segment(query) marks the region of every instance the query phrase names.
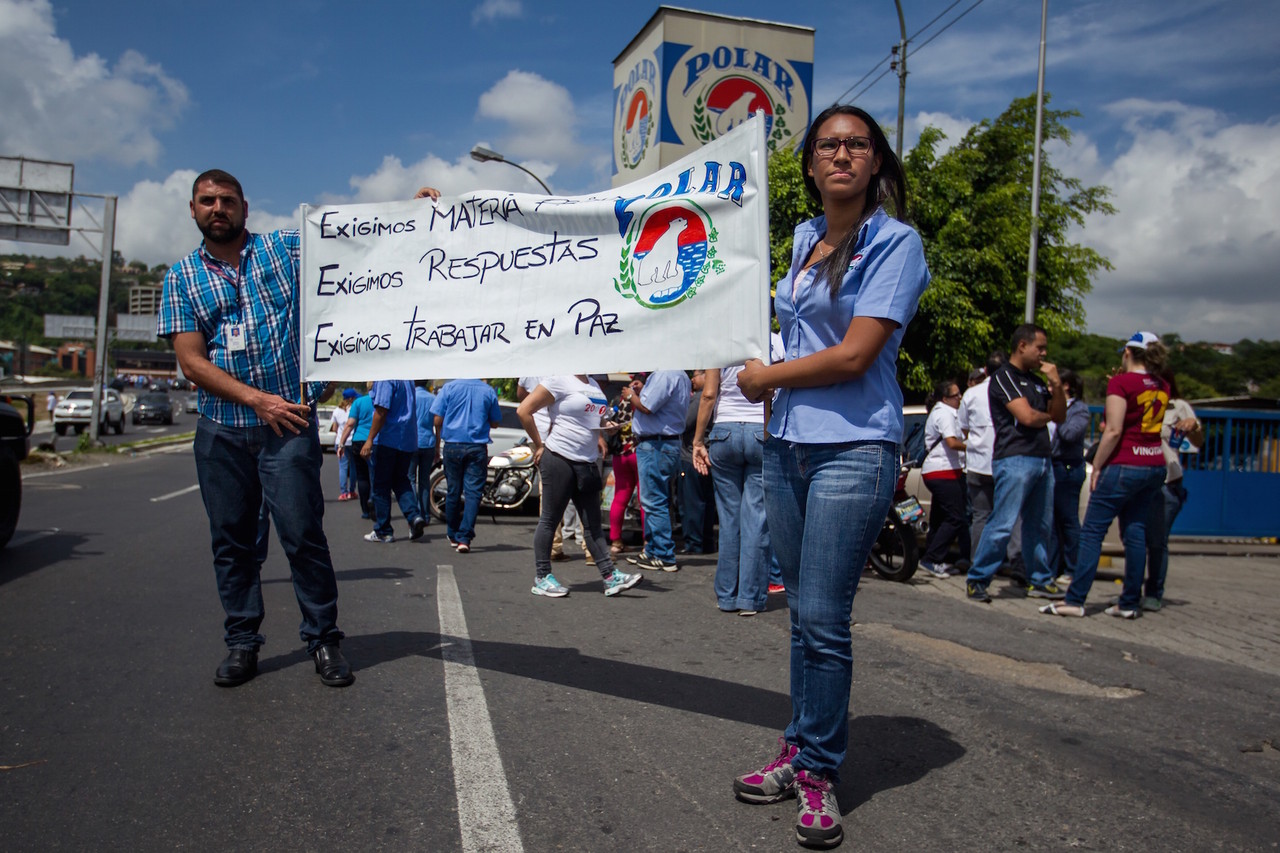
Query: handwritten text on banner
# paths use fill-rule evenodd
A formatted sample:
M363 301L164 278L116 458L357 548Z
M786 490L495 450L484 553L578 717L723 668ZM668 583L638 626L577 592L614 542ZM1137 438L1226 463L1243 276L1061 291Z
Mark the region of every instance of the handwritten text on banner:
M348 381L397 378L500 377L728 366L767 353L769 283L765 151L762 123L756 118L667 168L632 184L594 195L568 198L496 191L449 197L370 204L302 207L302 355L306 379Z

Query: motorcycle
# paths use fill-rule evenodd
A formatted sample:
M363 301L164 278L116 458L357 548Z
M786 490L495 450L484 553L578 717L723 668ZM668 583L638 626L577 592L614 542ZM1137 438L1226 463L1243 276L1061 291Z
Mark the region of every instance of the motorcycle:
M910 466L904 462L900 467L894 498L881 531L870 553L869 562L875 573L886 580L906 582L915 574L919 564L919 539L927 530L927 522L923 508L915 497L907 493L905 486Z
M533 450L526 441L488 459L485 483L481 495L481 508L488 510L495 519L497 510L516 510L524 506L530 497L540 495L540 485L538 469L533 463ZM431 514L442 522L445 518L445 504L447 489L444 470L442 466L429 479L429 501Z

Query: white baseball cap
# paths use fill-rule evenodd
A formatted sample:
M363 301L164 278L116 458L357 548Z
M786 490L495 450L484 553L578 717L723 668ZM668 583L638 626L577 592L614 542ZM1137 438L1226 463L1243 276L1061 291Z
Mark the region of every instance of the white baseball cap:
M1147 349L1149 345L1159 341L1158 336L1151 332L1143 331L1138 331L1128 340L1120 350L1121 353L1126 348Z

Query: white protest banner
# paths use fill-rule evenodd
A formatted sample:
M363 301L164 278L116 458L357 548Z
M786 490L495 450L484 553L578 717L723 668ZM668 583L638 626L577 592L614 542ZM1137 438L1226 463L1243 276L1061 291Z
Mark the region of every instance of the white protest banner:
M496 191L449 197L370 204L302 207L301 352L305 379L320 381L434 378L480 378L723 367L768 353L769 301L766 153L763 122L756 117L682 160L635 183L590 196L568 198Z

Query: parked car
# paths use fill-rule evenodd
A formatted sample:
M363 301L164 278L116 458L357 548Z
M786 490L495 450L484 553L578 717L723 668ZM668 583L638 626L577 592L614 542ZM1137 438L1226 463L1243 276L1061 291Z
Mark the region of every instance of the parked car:
M193 391L185 397L185 412L190 413L198 413L198 392Z
M68 427L74 428L76 434L82 433L90 424L92 416L92 389L82 389L69 392L55 407L53 418L55 432L60 436L66 434ZM120 395L116 390L109 388L104 391L100 431L105 432L109 426L118 434L124 433L125 421L124 406Z
M20 512L22 483L20 463L27 455L29 450L29 437L34 427L35 408L33 397L11 398L0 398L0 549L6 545L14 533ZM22 414L12 403L15 398L25 402L26 415L25 422Z
M488 449L488 456L494 456L500 454L514 447L528 437L516 413L519 404L500 400L499 404L502 414L499 426L491 428L490 435L491 443Z
M168 393L158 392L151 392L140 395L135 402L132 414L132 421L134 425L146 422L152 422L170 425L174 423L174 408Z

